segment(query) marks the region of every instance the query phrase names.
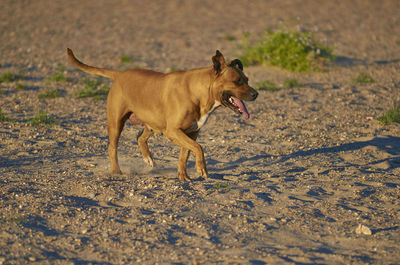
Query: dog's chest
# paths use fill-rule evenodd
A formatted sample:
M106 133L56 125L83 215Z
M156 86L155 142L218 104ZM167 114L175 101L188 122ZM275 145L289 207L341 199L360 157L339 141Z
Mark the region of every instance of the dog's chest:
M199 120L193 122L190 128L185 131L187 133L196 132L194 131L199 131L206 123L210 114L219 106L222 104L216 100L214 104L212 107L209 112L201 116Z

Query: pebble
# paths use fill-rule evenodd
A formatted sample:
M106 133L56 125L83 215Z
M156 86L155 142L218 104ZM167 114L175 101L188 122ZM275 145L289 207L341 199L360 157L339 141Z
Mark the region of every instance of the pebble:
M30 154L28 152L22 151L20 152L19 153L18 151L17 156L27 156Z
M366 226L362 224L359 224L357 228L355 230L356 234L372 235L372 232L369 227Z

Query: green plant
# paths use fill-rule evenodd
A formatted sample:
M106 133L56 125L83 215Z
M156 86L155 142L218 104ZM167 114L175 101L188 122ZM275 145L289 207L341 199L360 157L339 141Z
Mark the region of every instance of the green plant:
M284 80L283 85L284 88L289 88L302 87L302 84L300 83L299 82L296 78L288 78Z
M48 116L47 112L40 110L39 110L37 114L29 119L28 122L31 126L48 125L53 125L57 124L57 121L53 118L49 116Z
M278 91L278 89L275 84L275 83L269 80L265 80L265 81L260 82L255 85L255 89L260 90L264 90L272 92Z
M10 120L4 112L3 112L1 108L0 109L0 122L6 122L11 121L11 118Z
M49 80L53 82L67 82L70 80L66 77L65 77L63 73L56 73L52 74L52 75Z
M85 87L77 91L76 95L79 99L80 98L92 97L98 100L102 99L108 94L109 88L108 86L104 85L100 88L99 89L97 88L101 85L102 81L100 78L98 78L93 80L91 79L87 79L83 81L85 86Z
M223 39L224 40L228 41L232 41L236 40L236 37L232 35L228 34L224 36Z
M166 72L170 73L171 72L181 71L181 69L177 67L173 66L169 67L166 69Z
M50 89L38 95L38 98L41 99L50 98L54 98L61 97L61 95L60 91L56 88L51 88L53 89Z
M68 82L71 80L65 76L64 73L67 70L64 67L60 66L58 66L56 71L57 71L56 73L52 74L50 78L48 80L52 82Z
M94 89L102 84L102 79L100 78L96 78L94 79L87 79L83 80L83 82L85 86L85 88L90 89Z
M381 116L377 118L378 121L385 125L388 125L392 123L400 123L400 104L395 104L395 105Z
M362 72L360 72L358 77L351 80L355 83L374 83L375 81L370 74Z
M133 62L133 59L130 57L126 55L121 55L120 58L120 62L123 63L129 63Z
M10 217L2 216L0 219L0 223L10 223L8 222L20 223L24 221L25 220L21 217Z
M100 100L104 98L108 93L109 89L110 88L104 85L102 88L98 89L83 89L78 92L77 97L80 98L92 97L98 100Z
M16 89L19 90L24 90L26 86L24 84L18 83L16 85Z
M213 190L226 192L231 190L231 186L227 184L219 183L212 186L212 188Z
M250 40L250 36L247 32L244 36L241 47L243 52L240 58L244 65L263 64L268 64L281 67L294 72L304 72L312 70L320 70L316 65L318 60L323 58L334 59L333 53L333 49L321 42L315 39L313 32L292 30L288 29L274 31L267 30L258 41L253 44Z
M18 77L14 74L10 72L5 72L7 73L2 73L0 76L0 83L5 82L12 82L16 80L17 78Z

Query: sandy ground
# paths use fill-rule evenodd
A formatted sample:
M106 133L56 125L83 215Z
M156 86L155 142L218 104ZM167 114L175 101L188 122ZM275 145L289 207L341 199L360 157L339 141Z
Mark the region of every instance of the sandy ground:
M0 104L2 111L16 121L0 123L0 264L324 264L400 264L400 125L383 126L375 120L399 99L400 71L400 1L295 1L117 1L24 1L2 0L0 6L0 73L11 72L19 75L21 80L0 83ZM247 105L252 118L246 120L223 108L216 110L200 133L199 140L205 150L210 178L206 180L196 178L192 156L189 163L190 183L178 182L176 168L179 148L160 135L151 138L150 143L157 165L154 169L147 168L140 157L136 139L139 128L127 125L119 145L122 176L109 176L108 169L105 100L79 99L73 95L88 76L72 67L66 59L66 47L72 48L78 57L89 64L117 69L140 67L161 71L208 66L217 48L232 59L240 53L237 46L242 35L249 31L255 37L267 28L278 29L283 23L290 23L316 32L317 37L336 47L337 61L329 66L329 72L296 74L269 67L249 67L244 69L252 84L268 79L273 81L281 88L285 78L297 78L304 87L268 92L262 91L256 102ZM39 110L45 110L58 121L58 125L33 127L25 122ZM46 80L61 67L66 67L64 74L72 81L55 83ZM51 88L61 89L63 97L39 100L37 95ZM370 73L377 82L370 84L359 84L352 81L361 72ZM119 60L123 54L134 59L125 65ZM16 89L17 83L23 83L25 90Z

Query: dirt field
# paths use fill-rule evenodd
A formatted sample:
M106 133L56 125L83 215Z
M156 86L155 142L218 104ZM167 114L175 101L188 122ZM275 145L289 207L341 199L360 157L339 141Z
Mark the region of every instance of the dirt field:
M12 72L20 76L20 80L0 83L0 108L14 121L0 123L0 264L335 264L400 264L400 128L399 124L384 126L375 120L400 99L400 2L396 0L314 1L293 0L277 1L122 1L44 1L1 0L0 8L0 73ZM268 79L274 81L281 89L277 92L261 91L258 100L247 104L251 117L248 121L225 108L218 109L209 119L198 140L204 148L210 177L207 181L196 177L192 156L189 163L190 183L178 182L176 170L179 148L162 136L152 137L149 144L157 165L154 169L146 168L135 140L140 128L126 125L119 148L121 168L126 174L112 177L108 172L106 117L105 100L79 99L74 93L89 76L76 69L67 61L66 48L70 47L81 60L92 65L119 69L139 67L162 71L209 66L217 48L228 58L233 59L240 53L237 47L245 31L257 36L267 28L277 29L284 23L298 25L309 30L316 30L316 36L336 48L337 59L326 72L295 74L277 68L257 66L244 68L252 84ZM53 126L29 126L26 121L42 109L59 122ZM62 98L38 99L38 95L51 88L62 90ZM64 74L71 82L51 82L47 80L63 66ZM361 72L368 73L375 79L375 83L361 84L353 81ZM304 86L290 89L282 88L285 78L297 78ZM134 59L129 63L121 63L121 55ZM17 83L25 85L24 89L17 89Z

